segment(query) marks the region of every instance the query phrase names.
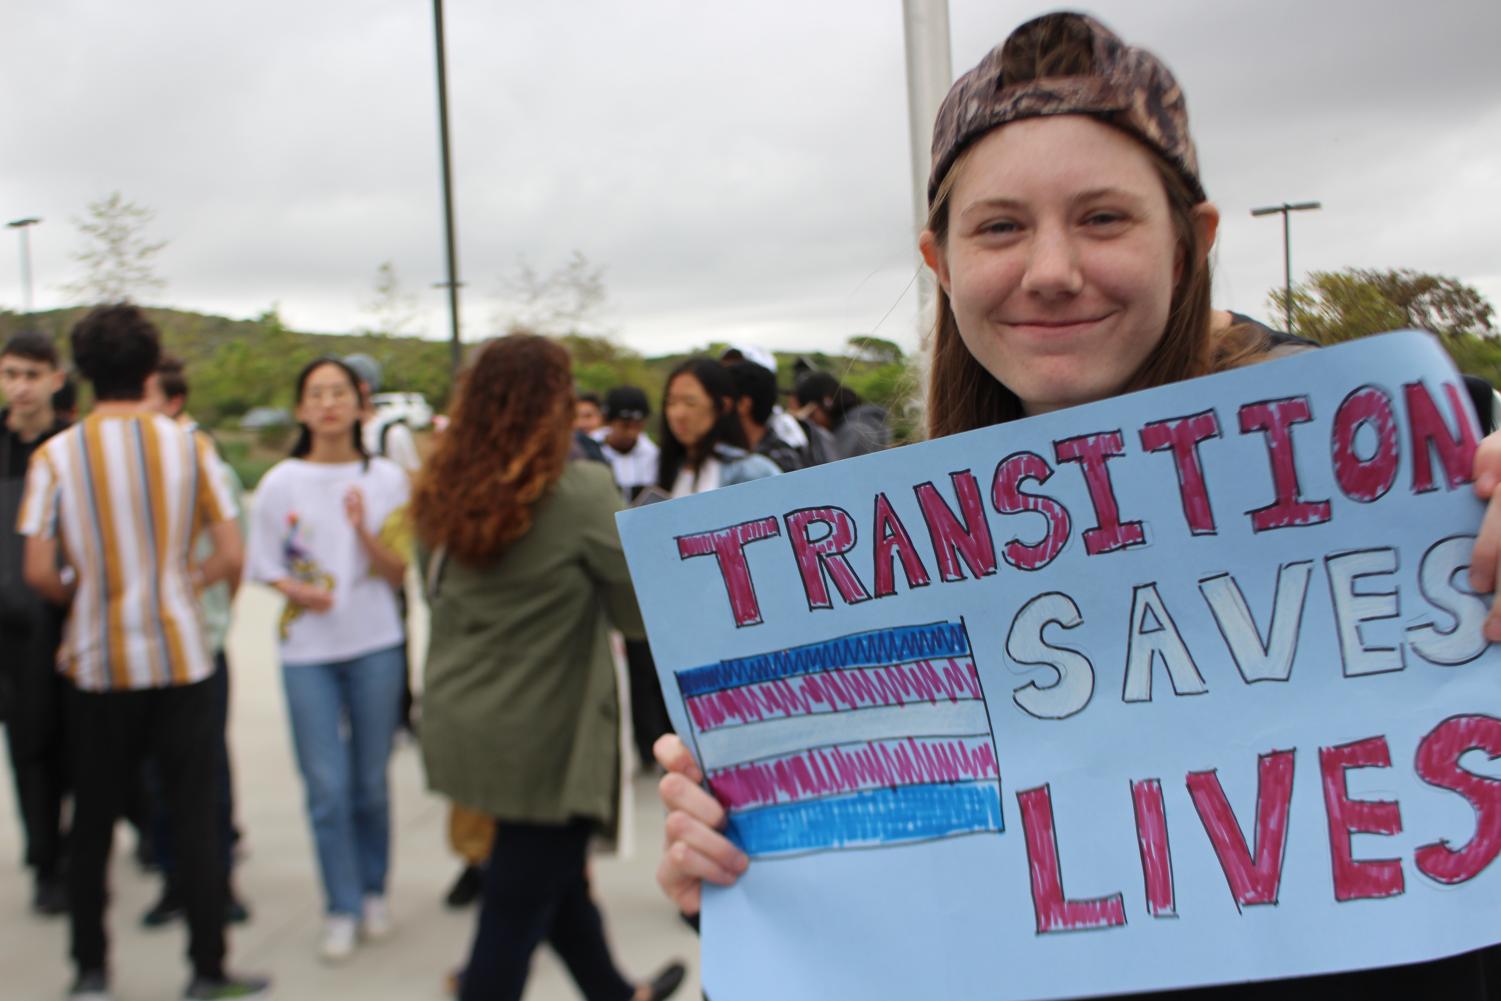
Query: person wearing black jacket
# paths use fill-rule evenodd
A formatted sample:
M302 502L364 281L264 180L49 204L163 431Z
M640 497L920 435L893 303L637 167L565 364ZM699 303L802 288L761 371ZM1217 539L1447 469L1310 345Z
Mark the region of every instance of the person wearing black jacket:
M63 617L61 610L44 602L22 580L23 539L14 531L31 454L42 442L67 426L55 418L51 399L64 380L52 340L36 332L21 332L0 348L0 388L9 404L0 414L0 563L0 702L4 708L9 749L25 843L25 860L35 879L32 907L37 914L52 916L67 913L66 887L60 873L63 854L62 804L66 788L63 731L63 682L54 665Z

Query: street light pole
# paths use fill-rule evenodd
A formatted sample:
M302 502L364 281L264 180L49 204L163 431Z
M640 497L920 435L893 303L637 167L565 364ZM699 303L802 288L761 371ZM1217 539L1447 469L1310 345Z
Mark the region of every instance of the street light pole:
M1251 214L1254 218L1275 214L1281 214L1283 218L1284 254L1284 309L1285 323L1288 333L1293 333L1291 286L1290 242L1290 214L1296 211L1321 210L1321 203L1317 201L1289 203L1252 209Z
M902 0L907 80L913 216L913 247L927 224L927 182L931 164L931 134L938 109L952 82L948 0ZM932 304L935 286L929 271L919 257L916 261L920 343L926 343L926 333L932 321Z
M6 227L18 229L20 238L20 248L21 276L23 295L23 314L31 314L33 307L33 293L28 229L42 221L39 217L28 217L8 222Z
M444 34L442 0L434 0L437 85L439 116L443 201L444 199L447 279L444 285L448 291L451 326L451 369L453 376L457 377L461 361L460 321L458 300L460 284L457 275L456 244L452 190Z

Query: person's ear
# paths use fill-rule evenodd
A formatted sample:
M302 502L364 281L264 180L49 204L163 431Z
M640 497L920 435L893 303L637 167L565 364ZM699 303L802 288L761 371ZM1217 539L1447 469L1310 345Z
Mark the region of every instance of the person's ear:
M54 369L49 376L47 382L47 391L49 395L53 395L61 389L65 381L66 376L63 371Z
M1211 202L1205 201L1193 208L1193 222L1196 232L1201 261L1207 260L1215 241L1220 220L1220 214L1216 206Z
M750 397L739 397L736 403L736 410L739 416L743 420L749 420L753 409L753 402Z
M934 273L945 294L950 294L950 276L945 249L932 229L924 229L919 238L919 248L924 261Z

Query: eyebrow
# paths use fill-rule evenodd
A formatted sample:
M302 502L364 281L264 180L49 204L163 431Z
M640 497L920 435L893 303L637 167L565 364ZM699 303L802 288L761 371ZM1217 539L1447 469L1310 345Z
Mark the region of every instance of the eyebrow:
M1103 186L1085 190L1073 196L1070 202L1081 203L1112 197L1125 199L1135 203L1141 200L1140 195L1119 187ZM1027 205L1023 200L1001 197L979 199L963 207L960 211L961 216L973 211L1000 209L1013 210L1024 209Z

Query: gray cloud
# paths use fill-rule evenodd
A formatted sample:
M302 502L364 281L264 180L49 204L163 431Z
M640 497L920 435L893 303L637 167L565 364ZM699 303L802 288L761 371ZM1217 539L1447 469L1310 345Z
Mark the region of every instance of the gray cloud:
M450 0L447 9L460 246L468 333L488 331L501 276L521 256L546 269L577 248L608 270L611 326L644 351L679 349L715 339L750 338L780 348L830 348L883 320L881 334L916 343L912 244L900 6L847 0L803 6L780 0L735 6L681 3L510 5ZM45 216L34 238L40 304L58 305L57 287L72 277L70 216L114 188L157 211L168 303L247 316L277 302L291 324L327 331L357 327L377 263L388 258L427 308L428 333L442 334L442 244L429 7L392 0L267 1L239 11L176 0L126 6L95 0L25 0L8 14L0 109L10 140L0 171L1 212ZM1493 234L1501 228L1501 94L1490 49L1501 32L1501 5L1487 3L1118 2L1094 6L1124 37L1159 52L1185 84L1209 189L1223 211L1217 293L1222 303L1266 316L1265 291L1281 281L1280 226L1247 215L1253 204L1318 197L1326 210L1295 220L1295 269L1406 265L1458 275L1501 301ZM954 69L968 67L1017 22L1015 5L953 0ZM20 302L15 270L0 255L0 303Z

